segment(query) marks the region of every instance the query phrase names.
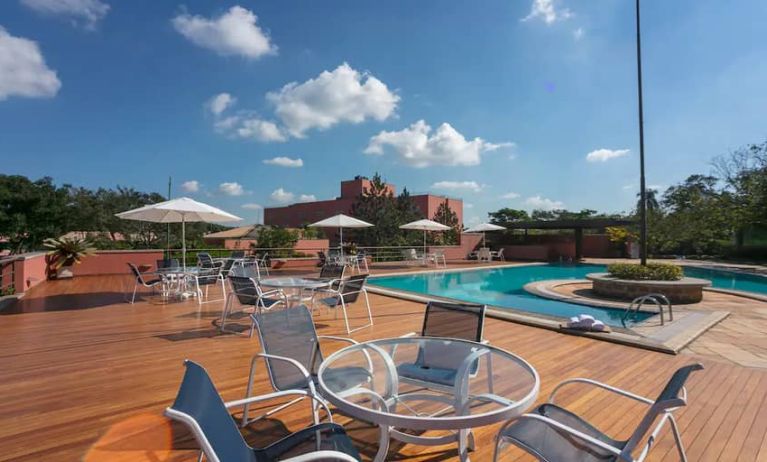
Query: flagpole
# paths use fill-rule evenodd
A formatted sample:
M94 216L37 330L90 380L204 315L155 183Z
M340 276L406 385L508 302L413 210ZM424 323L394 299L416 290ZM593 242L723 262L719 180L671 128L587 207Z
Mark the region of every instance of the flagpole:
M637 63L638 101L640 164L640 257L640 261L641 265L646 265L647 261L647 235L648 231L647 214L647 199L645 173L644 139L643 120L643 107L642 76L640 18L640 0L636 0L636 53Z

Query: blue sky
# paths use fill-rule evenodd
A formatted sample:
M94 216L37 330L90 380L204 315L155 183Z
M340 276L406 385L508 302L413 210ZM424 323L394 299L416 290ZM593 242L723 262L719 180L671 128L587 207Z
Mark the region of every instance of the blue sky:
M187 195L220 206L251 221L261 214L254 208L338 195L340 180L380 172L391 182L417 192L431 191L464 198L466 222L485 220L487 212L506 206L517 208L556 207L618 211L631 209L637 188L638 153L633 1L610 0L402 1L372 2L222 1L10 0L0 3L0 171L92 187L121 185L165 193L168 175L174 177L174 196ZM767 2L705 0L643 1L643 43L648 184L665 187L698 172L709 172L712 157L767 136L767 45L762 28L767 21Z

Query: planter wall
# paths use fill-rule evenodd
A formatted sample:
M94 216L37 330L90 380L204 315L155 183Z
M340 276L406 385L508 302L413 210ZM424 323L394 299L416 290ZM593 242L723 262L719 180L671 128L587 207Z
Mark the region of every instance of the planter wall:
M611 298L629 301L641 296L649 294L664 294L672 304L688 304L701 302L703 294L703 288L712 285L708 280L686 277L678 281L625 280L611 277L606 273L592 273L586 276L592 283L592 289L595 294Z

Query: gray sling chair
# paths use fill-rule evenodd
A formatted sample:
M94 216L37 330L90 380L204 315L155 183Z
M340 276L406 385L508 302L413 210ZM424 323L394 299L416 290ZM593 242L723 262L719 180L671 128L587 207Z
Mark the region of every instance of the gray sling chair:
M250 277L233 275L243 271L239 269L228 276L231 287L226 299L222 313L219 327L222 332L239 333L238 331L228 330L226 328L227 319L231 314L235 297L240 305L247 307L242 311L248 311L252 312L267 310L281 306L285 309L288 305L288 301L286 296L282 290L277 289L264 292L256 279ZM256 323L251 322L249 337L252 337Z
M226 297L226 293L225 278L221 271L224 262L214 262L209 254L200 252L197 256L199 268L197 272L188 274L188 279L194 280L194 288L197 295L198 304L209 303L213 302L224 301ZM208 298L210 286L220 284L222 292L222 298L212 300ZM204 294L202 288L205 287Z
M590 379L578 378L565 380L554 388L547 403L540 405L534 412L525 414L505 424L498 434L494 459L496 461L503 444L512 443L544 462L597 462L612 461L639 462L643 461L656 441L666 422L670 423L675 442L681 461L687 461L679 429L672 412L687 405L687 394L684 384L692 372L704 369L701 364L691 364L680 368L675 372L657 398L653 400ZM573 383L588 384L645 404L649 408L629 439L625 441L612 439L582 418L554 403L555 394L564 386ZM641 451L636 458L631 454L641 446ZM647 440L643 447L639 444Z
M315 294L321 296L320 302L329 308L335 309L337 317L339 307L342 311L347 333L348 334L373 325L373 319L365 283L368 277L367 273L340 280L339 284L337 289L318 289ZM364 296L368 319L368 323L358 327L351 329L348 317L347 306L356 302L361 293Z
M341 265L334 263L328 263L323 265L320 271L319 279L328 282L329 286L324 289L338 290L341 281L344 277L346 269L346 265ZM315 308L315 296L318 291L317 289L305 289L300 292L301 303L310 303L312 310Z
M330 336L318 336L309 310L304 304L293 308L284 310L257 312L251 316L256 324L262 351L252 357L245 398L253 402L285 395L299 395L298 397L256 418L249 418L249 403L244 406L242 421L243 426L254 420L265 417L299 402L308 396L313 398L312 411L316 423L320 422L317 403L326 403L317 392L317 371L324 358L320 346L320 339L333 340L356 344L352 339ZM333 374L325 376L324 380L338 390L352 389L371 380L372 365L368 357L368 369L357 367L346 367L334 368ZM255 379L256 366L259 360L263 360L274 392L263 398L251 398Z
M135 282L130 303L134 304L137 291L140 286L151 289L155 291L159 288L164 297L167 295L168 281L162 274L152 273L141 273L136 265L132 263L127 263L131 272L135 279ZM144 278L144 274L151 274L157 277L149 280ZM125 295L127 299L127 293Z
M229 413L230 408L240 407L248 403L248 399L224 403L205 369L196 363L186 359L185 364L186 370L174 403L164 411L166 416L183 424L191 431L201 448L200 461L204 456L208 462L270 462L278 460L285 462L300 462L333 460L351 462L356 462L361 460L358 452L341 426L333 423L316 424L292 434L264 448L252 448L246 442Z

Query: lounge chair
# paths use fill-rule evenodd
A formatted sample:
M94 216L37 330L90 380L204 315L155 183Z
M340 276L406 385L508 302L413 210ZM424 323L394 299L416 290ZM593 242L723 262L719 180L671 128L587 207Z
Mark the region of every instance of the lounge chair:
M372 315L368 295L365 288L365 284L368 274L362 274L349 277L341 280L337 289L319 289L314 293L321 296L319 301L327 307L336 309L336 317L338 312L338 307L342 310L346 328L348 335L353 332L373 325ZM360 295L364 295L368 318L368 323L364 325L351 329L349 322L347 310L347 306L356 302Z
M198 364L186 359L184 363L186 368L183 379L174 403L164 411L168 418L182 423L188 428L201 448L200 460L204 457L209 462L260 462L280 460L284 462L299 462L336 460L350 462L360 461L360 455L342 427L331 422L314 425L294 433L264 448L252 448L247 444L229 413L229 409L243 406L264 398L257 397L225 403L222 399L206 370Z
M324 358L320 346L320 339L328 339L357 344L353 339L328 336L318 336L309 309L304 305L285 310L257 312L251 316L257 328L262 352L252 357L245 399L249 399L254 387L256 367L259 360L263 360L274 392L266 400L281 395L299 395L299 397L275 409L272 413L297 403L307 396L314 398L313 411L316 423L318 419L316 403L324 401L317 392L317 371ZM372 379L368 369L356 367L337 368L338 382L333 387L340 390L353 388ZM249 404L244 407L242 426L256 419L249 419ZM323 377L328 382L334 382L334 375Z
M127 263L133 276L134 276L135 280L132 296L130 301L131 305L135 303L135 297L139 287L143 287L151 289L155 292L159 287L164 297L167 294L167 289L168 285L167 280L162 274L152 273L141 273L136 265L132 263ZM150 274L156 276L152 279L147 280L144 276Z
M411 265L417 263L422 264L424 260L420 257L415 249L411 248L412 249L406 249L401 251L403 259L407 264Z
M490 254L490 261L494 260L505 261L504 253L504 249L502 248L498 251L491 251Z
M510 421L501 428L497 438L494 460L496 461L504 444L512 443L544 462L589 462L612 461L641 462L645 458L657 439L666 422L670 423L680 460L687 461L680 433L673 412L687 405L687 394L684 385L691 372L704 369L701 364L692 364L680 368L675 372L657 398L653 400L590 379L576 378L567 380L554 387L547 403L541 405L533 411ZM644 416L627 440L614 440L579 416L554 403L555 394L564 386L575 383L594 386L649 406ZM632 453L641 446L638 456L634 457ZM639 445L646 440L645 445Z
M447 267L445 254L443 250L435 250L434 252L428 255L428 259L432 262L438 267L441 261L442 267Z
M230 275L228 279L231 285L231 289L227 296L222 312L219 329L223 332L239 333L225 329L227 318L231 315L234 298L236 298L240 304L246 307L244 311L252 313L259 311L267 310L281 306L285 309L288 305L287 295L281 290L277 289L264 292L259 285L258 280L250 277L242 276ZM251 322L250 335L252 337L256 323Z

